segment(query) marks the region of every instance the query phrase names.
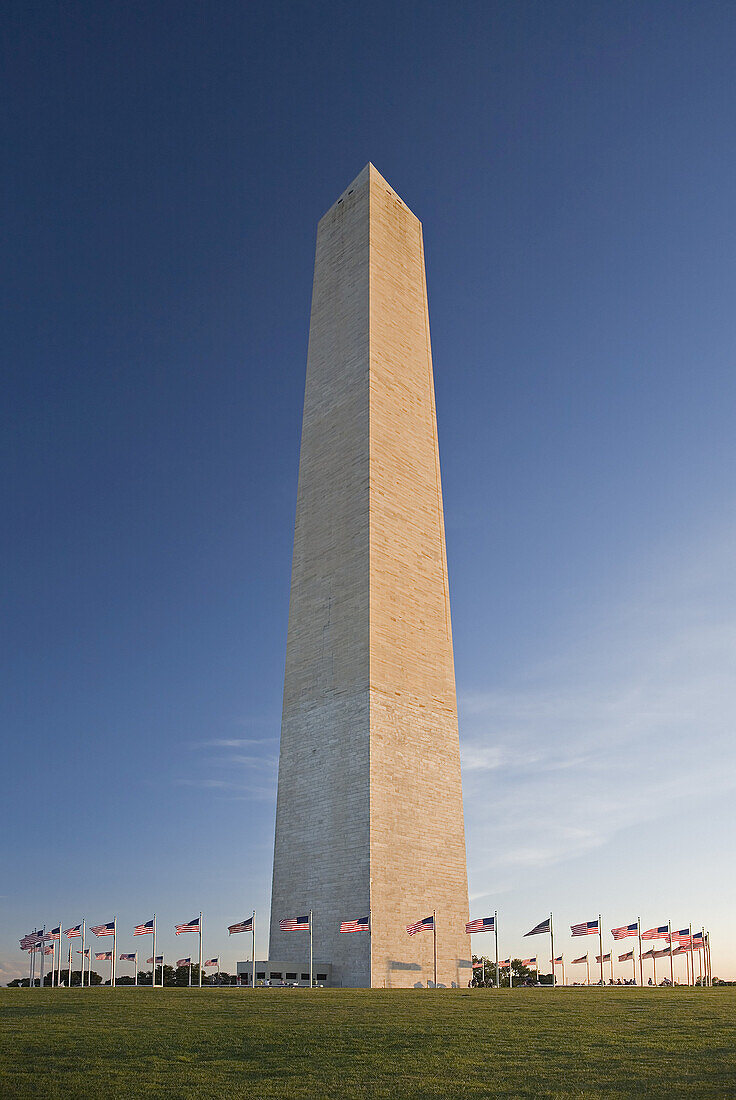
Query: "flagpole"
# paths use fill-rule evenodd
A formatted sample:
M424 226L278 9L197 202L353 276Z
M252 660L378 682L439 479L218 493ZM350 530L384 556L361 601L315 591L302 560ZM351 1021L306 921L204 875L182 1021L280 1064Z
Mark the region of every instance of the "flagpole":
M154 912L153 921L153 949L152 956L153 954L152 971L152 988L156 985L155 979L156 961L156 915Z
M137 988L138 982L138 953L136 950L135 955L135 963L134 961L135 969L135 973L134 984Z
M668 942L670 950L670 958L671 980L671 986L674 987L674 962L672 952L672 940L671 923L671 919L668 919Z
M256 912L254 909L252 917L252 981L251 986L255 989L255 961L256 947L255 936L256 916Z
M310 909L309 916L310 946L310 990L313 989L313 913Z
M610 954L611 979L612 985L614 981L614 966L613 949L612 947Z
M114 989L116 982L116 926L117 918L115 915L113 925L114 925L113 932L113 955L112 962L111 985Z
M589 987L590 984L589 963L589 953L586 953L586 983Z
M199 919L199 987L201 990L202 984L202 958L203 960L202 951L202 912L200 912Z
M436 925L436 910L433 910L433 953L434 975L434 988L437 989L437 948Z
M43 989L44 977L45 946L45 922L43 928L43 934L41 954L40 969L40 988Z
M702 964L702 969L703 977L707 984L707 961L705 951L705 931L704 926L701 929L701 942L702 946L701 950ZM703 983L701 979L701 987Z
M494 911L494 922L495 944L495 980L496 988L500 988L499 969L498 942L497 911Z
M602 922L600 913L598 918L599 930L600 961L600 983L603 988L604 983L603 962L603 952L602 929Z
M84 953L85 947L86 925L86 921L83 917L82 928L82 956L81 973L80 977L81 981L81 986L84 987Z
M68 950L68 986L71 987L72 961L72 946L71 941L69 941Z
M555 956L554 947L553 922L553 915L551 911L550 916L550 929L551 945L552 967L553 965L552 976L553 980L552 983L553 989L556 985L556 971L554 963Z
M59 921L59 954L58 963L57 984L57 988L60 987L61 981L60 982L61 972L61 958L62 928L63 926L61 921Z
M643 968L642 949L641 926L641 922L640 917L637 917L638 934L639 952L640 985L643 987Z

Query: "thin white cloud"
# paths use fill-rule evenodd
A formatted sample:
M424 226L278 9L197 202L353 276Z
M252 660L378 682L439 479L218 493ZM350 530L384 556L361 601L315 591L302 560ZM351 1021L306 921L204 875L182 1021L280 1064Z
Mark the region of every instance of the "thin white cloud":
M222 749L249 748L268 745L273 746L278 742L275 738L222 738L196 742L190 747L197 749L224 748Z
M260 768L265 769L275 769L278 763L278 757L274 756L260 757L254 755L242 754L232 754L227 757L227 763L231 765L235 765Z
M178 778L173 781L175 785L196 789L219 792L244 799L252 799L260 801L272 801L275 797L275 787L271 784L246 784L233 781L210 777L194 778Z
M652 589L605 613L597 608L595 623L580 626L581 643L525 672L524 684L513 691L493 687L461 692L459 698L468 852L474 854L472 873L526 873L533 868L558 863L604 846L622 830L657 819L736 789L736 596L731 555L707 547L703 555L710 569L693 562L692 550L682 570L664 569Z

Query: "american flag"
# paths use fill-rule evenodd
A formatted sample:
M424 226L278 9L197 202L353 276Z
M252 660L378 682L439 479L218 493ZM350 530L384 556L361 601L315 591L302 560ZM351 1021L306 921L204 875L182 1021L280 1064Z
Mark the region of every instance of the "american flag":
M528 967L537 965L537 960L536 956L531 958L522 960L522 965Z
M77 951L77 954L83 955L86 959L90 957L90 948L85 948L84 951Z
M133 935L136 936L147 934L153 934L154 930L154 920L153 918L146 922L138 925L134 927Z
M156 956L156 964L163 964L163 959L164 959L163 955L158 955L160 956ZM153 957L149 957L146 961L148 965L149 964L153 964Z
M603 962L607 962L611 960L611 954L610 952L603 955L604 956L598 955L596 957L596 962L599 963Z
M366 916L354 920L342 922L340 926L340 933L348 933L366 931L366 932L370 931L370 916Z
M618 961L621 962L633 960L634 956L633 950L630 951L618 956Z
M671 949L672 948L668 947L663 949L657 950L653 952L653 956L656 960L656 958L669 957L671 954Z
M638 922L635 922L626 926L622 926L611 930L614 940L618 940L629 937L638 935Z
M308 931L310 927L309 920L309 914L294 918L287 918L279 921L279 928L283 931Z
M111 936L115 934L115 921L101 925L92 927L91 930L97 937L105 936Z
M501 960L498 964L499 968L510 968L511 964L510 958L505 960Z
M107 951L109 952L95 953L95 959L99 961L112 961L112 951Z
M674 948L672 953L675 955L688 954L690 950L689 944L683 944L678 947Z
M552 960L550 960L553 965L556 964L562 964L563 962L563 955L561 955Z
M588 961L588 957L587 952L586 954L578 958L572 960L572 964L580 964Z
M58 926L52 930L48 933L49 939L56 941L60 940L61 930L60 926Z
M136 962L136 953L126 953L119 956L120 961L129 961Z
M186 958L177 960L177 967L191 966L191 957Z
M648 940L666 938L669 936L669 925L662 925L647 930L641 934L642 940Z
M189 922L175 925L176 935L189 932L199 932L199 917L196 917Z
M54 948L53 944L50 945L43 948L44 955L50 955L54 954L54 952L55 948Z
M204 967L217 967L219 970L219 957L215 957L204 962Z
M406 927L407 933L411 936L415 935L426 930L430 930L434 928L434 916L429 916Z
M473 961L472 964L472 968L474 969L483 968L484 964L483 961Z
M253 918L252 916L243 921L227 927L229 934L249 932L253 932Z
M40 945L42 941L43 932L39 930L26 935L20 941L20 945L23 950L26 950Z
M591 934L599 934L599 927L598 920L594 920L571 925L571 933L573 937Z
M672 931L670 939L673 940L677 940L679 941L689 939L690 935L690 928L686 928L678 931Z
M495 927L495 916L491 916L472 920L465 925L465 930L467 934L486 931L493 931Z
M649 958L655 958L655 952L653 948L641 954L642 959Z
M546 933L550 933L550 918L548 918L533 928L532 930L525 934L525 937L538 934Z
M64 934L70 939L76 937L81 937L82 934L81 929L81 924L73 927L66 930Z

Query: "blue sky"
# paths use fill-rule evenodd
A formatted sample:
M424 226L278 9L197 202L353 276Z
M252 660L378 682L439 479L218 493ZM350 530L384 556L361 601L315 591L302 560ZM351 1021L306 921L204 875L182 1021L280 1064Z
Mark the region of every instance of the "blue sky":
M294 507L316 221L369 159L424 222L458 687L472 915L499 909L503 955L544 950L521 934L553 909L565 955L581 953L561 930L575 920L708 925L716 974L733 976L736 659L735 227L736 9L729 3L621 3L121 4L6 4L2 147L10 152L5 184L2 451L2 870L0 881L0 982L26 969L16 939L39 922L118 919L125 929L157 912L167 955L188 954L172 925L205 911L205 951L232 967L248 948L227 941L225 926L256 908L265 952Z

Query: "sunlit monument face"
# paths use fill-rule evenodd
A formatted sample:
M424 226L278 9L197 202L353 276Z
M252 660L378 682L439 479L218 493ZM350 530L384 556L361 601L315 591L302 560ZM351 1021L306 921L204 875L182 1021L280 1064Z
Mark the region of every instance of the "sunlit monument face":
M317 239L295 532L281 738L270 938L270 958L306 959L308 934L279 931L278 920L313 911L314 958L332 964L332 982L352 986L413 986L433 979L433 934L408 936L404 926L436 911L438 983L467 985L471 972L467 936L468 900L454 672L440 474L421 224L373 167L369 164L320 221ZM339 923L371 913L371 933L340 934Z

